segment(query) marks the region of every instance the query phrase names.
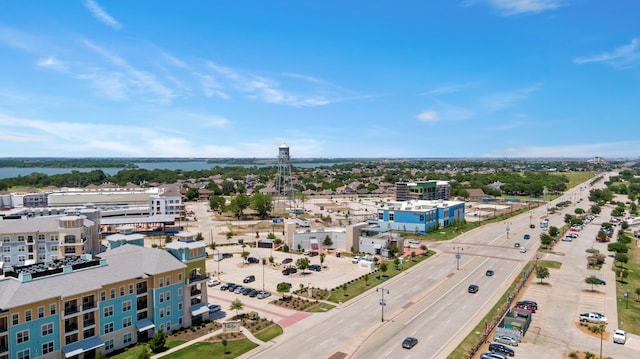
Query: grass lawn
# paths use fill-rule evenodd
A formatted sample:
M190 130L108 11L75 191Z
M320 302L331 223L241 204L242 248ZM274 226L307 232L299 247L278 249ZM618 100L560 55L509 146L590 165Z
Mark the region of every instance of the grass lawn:
M537 262L539 266L544 266L550 269L557 269L561 268L562 264L561 262L548 260L540 260Z
M316 312L325 312L334 308L336 306L329 304L320 302L318 305L315 305L311 307L304 311L313 313Z
M279 325L272 325L260 331L253 333L255 337L264 342L267 342L283 333L283 328Z
M137 359L139 354L145 350L148 350L148 346L145 344L141 344L131 348L124 352L114 356L110 357L116 359ZM166 342L166 348L172 348L182 344L186 342L185 340L170 340Z
M254 343L247 339L243 339L239 340L229 340L226 349L226 354L222 342L198 342L188 347L163 357L169 359L181 359L204 358L235 358L257 347L257 344Z
M626 277L623 284L619 280L615 282L618 301L617 303L619 328L636 335L640 334L640 302L638 302L638 296L635 289L640 288L640 248L634 246L630 243L628 255L629 260L625 267ZM623 297L626 290L628 290L628 300ZM617 268L614 262L613 270Z

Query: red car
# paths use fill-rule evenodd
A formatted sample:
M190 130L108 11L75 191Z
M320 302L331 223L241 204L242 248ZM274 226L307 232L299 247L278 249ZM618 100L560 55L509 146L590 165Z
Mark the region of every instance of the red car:
M532 306L521 304L522 305L518 305L514 306L514 308L521 309L529 310L530 312L535 313L536 311L535 307L533 306Z

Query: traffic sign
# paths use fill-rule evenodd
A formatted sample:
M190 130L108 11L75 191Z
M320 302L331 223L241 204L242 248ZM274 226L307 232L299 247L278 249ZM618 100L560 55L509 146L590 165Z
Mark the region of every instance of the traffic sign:
M456 254L455 258L456 256L456 259L461 259L461 255L460 254Z

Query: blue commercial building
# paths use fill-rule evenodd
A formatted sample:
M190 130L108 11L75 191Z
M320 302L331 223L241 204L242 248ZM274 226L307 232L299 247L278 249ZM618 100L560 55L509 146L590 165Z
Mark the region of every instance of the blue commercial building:
M459 222L464 220L465 206L464 202L458 201L447 201L439 200L435 201L417 200L410 200L412 201L389 202L385 208L378 209L377 220L377 224L381 229L403 231L403 232L426 233L433 229L447 227L457 221Z

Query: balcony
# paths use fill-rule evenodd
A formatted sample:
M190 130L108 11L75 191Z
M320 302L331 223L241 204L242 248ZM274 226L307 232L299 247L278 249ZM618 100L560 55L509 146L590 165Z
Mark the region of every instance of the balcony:
M193 275L188 278L188 283L191 284L200 281L204 280L206 278L204 278L200 275Z
M78 330L78 326L77 323L68 323L70 324L65 323L64 330L65 328L65 333L68 334L71 332L75 332Z
M95 319L86 319L88 320L83 320L83 328L87 328L95 325Z
M82 307L82 311L84 311L94 309L96 308L96 302L85 302L87 303L83 303Z
M201 294L203 292L199 289L194 289L195 287L190 291L190 296L196 296Z
M143 283L143 285L139 285L141 284L139 283L136 289L136 294L139 295L147 293L147 287L146 283Z
M74 305L75 306L65 306L64 311L64 315L66 316L78 313L79 311L79 307Z

